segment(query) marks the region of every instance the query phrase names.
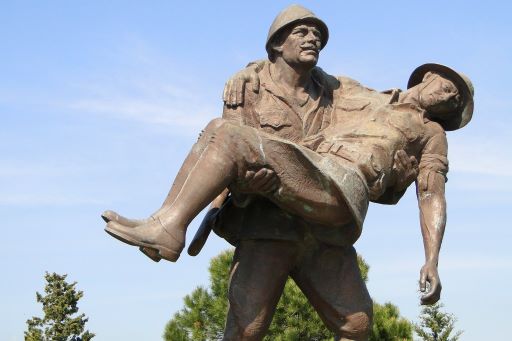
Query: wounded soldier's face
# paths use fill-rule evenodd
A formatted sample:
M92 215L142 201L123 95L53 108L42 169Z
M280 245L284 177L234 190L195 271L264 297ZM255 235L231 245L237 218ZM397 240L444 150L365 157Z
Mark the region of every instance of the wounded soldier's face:
M428 72L425 76L422 82L423 86L419 93L419 103L421 107L433 115L438 116L443 116L456 113L461 105L461 97L457 88L454 83L438 74Z

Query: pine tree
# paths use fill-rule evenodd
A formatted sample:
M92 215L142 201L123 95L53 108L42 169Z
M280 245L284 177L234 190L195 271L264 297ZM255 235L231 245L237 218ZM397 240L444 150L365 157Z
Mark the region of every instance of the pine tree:
M414 325L414 330L419 337L426 341L458 341L463 331L454 331L456 319L454 315L443 312L440 309L444 306L438 302L433 305L423 307L419 318L421 323ZM452 332L454 336L451 336Z
M234 251L229 250L212 259L209 270L210 274L210 288L206 289L202 287L197 288L189 295L184 298L184 308L173 316L165 327L164 340L171 341L185 341L194 340L201 341L222 339L227 312L227 297L229 270ZM334 335L325 326L300 290L292 280L288 280L278 305L265 340L287 341L298 340L334 340ZM412 326L408 321L400 317L398 309L389 302L384 305L374 304L374 324L369 341L387 341L412 340ZM369 265L359 256L358 261L362 276L366 282L368 276Z
M375 303L373 308L374 314L374 320L371 333L368 341L405 341L412 340L412 327L410 322L399 315L399 309L389 302L382 305Z
M27 320L28 329L24 332L26 341L87 341L93 338L94 334L86 330L84 331L85 325L88 320L83 313L77 316L73 317L78 311L77 303L83 296L83 292L75 290L76 282L70 284L65 281L67 275L60 275L46 272L45 277L46 282L45 291L45 296L36 291L36 298L38 303L42 303L44 316L43 318L35 317L31 319Z

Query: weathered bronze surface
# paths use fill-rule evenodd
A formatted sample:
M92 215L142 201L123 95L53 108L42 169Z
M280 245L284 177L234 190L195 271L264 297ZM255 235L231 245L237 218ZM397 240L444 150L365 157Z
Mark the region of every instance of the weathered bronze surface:
M406 91L393 90L381 93L367 88L347 77L333 77L316 67L320 52L328 40L328 26L310 11L298 5L292 5L281 12L271 26L266 44L269 60L251 63L225 83L223 117L210 121L184 162L162 207L146 220L131 220L108 210L102 216L107 221L106 232L125 243L138 246L150 259L176 261L185 246L185 235L188 224L211 202L211 207L188 250L192 256L199 252L211 229L237 247L231 273L229 293L230 304L224 340L261 340L266 332L287 278L293 278L329 328L342 340L367 340L372 318L372 302L359 272L353 243L360 237L369 202L396 204L412 181L416 184L426 259L420 275L421 302L428 305L440 299L441 285L437 270L438 258L446 222L445 184L448 168L446 131L458 129L469 123L473 110L473 86L467 77L443 65L426 63L413 71Z

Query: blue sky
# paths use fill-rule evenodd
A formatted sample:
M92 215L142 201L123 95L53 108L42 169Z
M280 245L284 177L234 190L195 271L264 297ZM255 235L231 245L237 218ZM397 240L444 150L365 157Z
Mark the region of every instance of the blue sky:
M229 245L218 237L211 237L202 253L194 258L184 254L178 263L151 263L134 248L121 244L104 233L100 212L110 208L134 217L145 217L160 205L184 157L203 125L221 113L221 93L225 80L249 61L265 57L264 43L271 20L289 1L234 2L102 1L2 2L0 17L0 207L3 245L0 249L1 340L22 340L26 319L41 312L34 293L43 289L44 271L66 273L86 293L79 308L90 317L89 328L97 334L96 340L159 340L166 322L182 305L182 297L198 285L208 284L208 260ZM462 340L507 340L512 262L510 212L512 192L511 107L510 85L512 52L510 15L512 7L508 1L457 1L418 2L302 1L322 18L330 28L330 41L322 53L319 65L330 74L350 76L373 88L404 87L413 68L426 62L441 62L467 74L475 85L475 111L473 121L462 130L448 133L450 166L447 185L448 223L439 266L446 309L458 317L457 327L465 330ZM396 303L404 316L414 320L419 313L417 283L423 255L414 190L410 190L396 207L372 205L357 249L371 265L369 289L375 301ZM197 229L198 218L191 224L189 237Z

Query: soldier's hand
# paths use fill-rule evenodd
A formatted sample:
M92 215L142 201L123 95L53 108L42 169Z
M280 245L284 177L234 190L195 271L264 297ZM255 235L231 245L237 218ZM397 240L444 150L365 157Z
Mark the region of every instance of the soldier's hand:
M251 84L252 91L256 93L259 91L260 83L259 77L257 73L258 65L251 65L246 68L238 72L234 75L226 82L223 93L223 100L228 107L235 107L244 104L244 98L245 86L247 82L250 82Z
M254 171L247 171L245 177L245 191L252 193L268 193L274 191L278 188L279 184L279 179L277 175L273 170L266 168L262 168L256 172Z
M442 288L436 264L430 263L427 262L422 268L420 272L420 279L419 283L420 291L424 293L421 297L421 305L430 305L436 303L440 298Z
M418 162L414 156L408 156L404 150L398 150L395 154L393 168L394 176L396 180L395 185L395 190L399 192L406 189L411 183L415 181L418 175Z

